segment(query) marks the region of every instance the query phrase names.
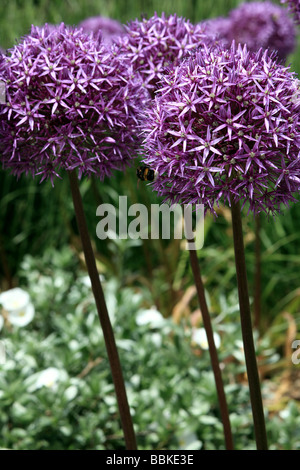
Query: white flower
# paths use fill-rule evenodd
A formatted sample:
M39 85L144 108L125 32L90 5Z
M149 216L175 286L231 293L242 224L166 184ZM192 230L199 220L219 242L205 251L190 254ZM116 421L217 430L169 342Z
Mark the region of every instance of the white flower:
M153 328L157 328L162 326L165 322L164 318L160 312L155 308L151 308L151 309L142 310L137 314L136 321L137 325L141 326L142 325L148 325Z
M44 386L48 388L52 388L58 381L61 375L59 369L50 367L42 371L39 376L36 383L36 388L38 389L43 387Z
M30 301L30 297L28 293L22 289L20 288L14 288L9 290L8 290L0 294L0 302L3 308L8 312L21 309L25 307Z
M78 388L74 385L71 385L65 390L64 394L64 398L65 397L67 401L71 401L72 400L77 396L78 392Z
M20 327L26 326L27 324L31 322L34 317L35 309L33 305L30 300L30 297L28 293L22 289L18 288L14 288L0 294L0 303L5 311L8 321L13 325Z
M206 332L204 328L199 328L197 329L193 329L192 334L192 341L201 347L202 349L207 350L209 349L207 337ZM221 341L220 337L217 333L213 333L215 345L217 349L220 347Z
M26 307L17 311L14 311L8 312L8 319L11 324L20 327L26 326L27 324L31 322L34 317L35 313L35 311L34 307L32 303L29 303Z
M158 348L160 348L162 344L162 335L159 333L152 333L151 337L150 338L150 339L154 345Z
M43 370L33 375L27 379L27 384L29 387L28 391L32 392L41 388L44 387L51 389L56 390L59 381L65 380L67 379L67 375L65 371L52 367Z
M202 446L202 444L198 439L195 433L191 431L185 431L180 435L179 440L179 446L180 444L179 450L199 450Z
M80 278L80 282L86 287L91 288L91 281L89 276L87 275L85 275Z

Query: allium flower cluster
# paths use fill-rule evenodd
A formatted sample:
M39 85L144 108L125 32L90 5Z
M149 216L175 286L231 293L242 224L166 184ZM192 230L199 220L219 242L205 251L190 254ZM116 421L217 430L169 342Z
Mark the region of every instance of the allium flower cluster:
M42 180L48 178L53 182L54 177L59 175L61 169L72 170L77 168L79 176L95 174L101 178L111 174L112 169L122 169L132 158L139 142L136 137L137 111L144 103L146 93L142 89L140 82L134 78L130 64L124 60L120 61L114 52L109 51L105 46L79 30L68 28L62 24L56 28L32 28L31 34L25 37L21 43L13 48L8 56L2 56L0 66L0 80L6 84L6 103L0 106L0 149L4 168L9 168L18 176L24 172L42 176Z
M227 37L229 33L230 27L230 19L227 17L216 17L214 18L202 21L201 24L204 28L207 35L215 38L219 41L221 40L224 45L228 45L228 41Z
M289 69L279 65L269 56L267 51L250 52L240 46L236 49L234 43L229 51L219 46L204 48L202 52L190 57L163 77L153 107L144 113L144 162L158 173L153 188L170 203L204 204L206 210L215 213L214 204L241 201L243 207L247 202L251 211L273 213L279 211L281 203L286 204L294 200L293 193L299 190L300 178L300 134L298 81Z
M295 49L296 43L296 34L295 27L285 8L268 1L262 2L247 2L230 11L228 18L217 18L204 23L207 27L207 33L218 36L229 48L234 39L236 43L246 44L248 50L256 52L261 48L272 50L277 52L279 61L285 61L288 55Z
M161 17L155 13L153 17L139 21L137 20L130 22L126 27L126 34L119 40L120 52L129 58L135 70L141 74L145 87L150 90L155 89L158 82L164 72L165 68L171 64L177 65L182 58L189 52L196 49L205 43L211 43L212 39L207 36L202 25L193 25L189 20L179 17L175 14L167 17L163 12Z
M101 16L93 16L95 17L90 17L84 20L78 24L78 28L82 28L85 33L90 33L97 34L101 32L103 42L109 43L113 42L118 36L125 34L125 29L122 24L118 21L113 19Z
M293 15L294 17L295 22L298 24L300 24L300 0L281 0L281 3L286 4Z

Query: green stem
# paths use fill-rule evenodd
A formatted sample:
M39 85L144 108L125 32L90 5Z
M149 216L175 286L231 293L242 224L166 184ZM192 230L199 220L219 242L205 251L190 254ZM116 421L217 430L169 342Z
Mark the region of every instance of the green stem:
M261 306L261 256L260 233L260 214L255 215L255 268L254 291L254 325L258 330L260 326Z
M190 249L189 252L191 265L198 296L203 322L207 337L211 362L215 380L223 426L226 449L229 450L233 450L233 441L227 403L223 385L222 376L220 368L217 350L215 344L212 326L210 317L205 296L205 292L198 260L196 250ZM193 241L190 240L189 243Z
M236 269L239 298L241 325L246 365L250 392L250 396L254 425L257 449L260 450L267 450L268 448L262 399L254 342L249 299L244 246L240 206L239 202L235 203L232 196L231 203L232 221L234 244Z
M2 240L2 238L0 235L0 258L2 263L3 271L9 289L11 289L13 286L13 281L6 255L6 254Z
M130 410L127 399L126 391L120 362L113 331L109 317L102 287L93 251L85 217L82 200L79 188L77 175L75 171L69 171L69 178L76 217L87 267L90 279L97 309L100 322L103 332L104 337L113 380L115 388L121 421L127 450L137 450L136 440Z

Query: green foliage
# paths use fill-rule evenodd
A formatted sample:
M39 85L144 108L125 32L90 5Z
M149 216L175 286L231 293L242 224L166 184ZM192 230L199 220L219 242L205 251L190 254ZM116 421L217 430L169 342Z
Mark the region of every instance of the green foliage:
M151 16L156 10L159 15L163 12L167 14L177 13L179 16L183 16L196 22L206 18L216 16L221 10L224 14L240 2L236 0L219 0L212 2L203 2L195 0L184 2L181 0L128 0L125 2L122 0L115 0L110 2L95 0L88 0L84 1L76 0L70 0L63 2L59 0L3 0L0 6L1 30L0 37L0 43L5 47L11 47L19 37L27 33L32 23L38 25L46 22L56 24L62 21L69 25L77 24L86 17L101 15L114 18L124 23L136 18L140 18L141 14Z
M150 16L156 11L159 15L163 12L170 14L176 13L195 22L205 19L225 15L232 9L239 5L244 0L215 0L211 2L196 0L185 1L179 0L126 0L116 0L108 2L101 0L70 0L62 2L58 0L2 0L0 4L0 46L4 48L12 47L19 38L28 33L32 24L37 25L46 23L56 24L62 22L74 26L87 17L101 15L110 17L124 23L136 18L140 18L142 14ZM293 63L295 70L300 70L299 54L297 50L288 61ZM272 0L276 3L280 3L280 0Z
M36 309L34 320L23 329L6 325L0 335L6 349L6 363L0 367L0 395L1 399L0 420L1 430L0 447L11 449L103 449L115 450L124 448L120 431L117 406L103 338L96 312L88 277L80 267L70 248L64 248L59 253L50 248L39 260L27 255L20 269L20 285L29 292ZM138 319L152 306L144 288L129 287L121 289L117 278L104 279L104 288L119 351L140 449L224 449L223 435L214 380L207 351L200 351L192 344L189 320L183 320L178 324L167 318L146 323ZM218 308L213 317L214 330L221 335L220 359L224 366L223 373L236 449L255 449L247 383L240 379L245 370L240 333L237 297L235 292L230 298L220 297L217 303ZM287 448L300 449L300 436L291 430L299 425L299 415L297 406L289 404L267 424L274 448ZM269 335L258 341L257 346L261 367L278 362L278 354L269 342ZM53 367L60 371L59 379L49 386L37 387L40 371ZM265 393L270 393L266 384Z
M33 323L22 329L5 328L2 334L6 348L7 360L0 370L1 409L0 414L1 427L3 431L0 443L1 447L19 449L117 449L122 447L116 401L109 371L104 343L89 282L85 273L77 269L78 275L74 276L75 261L70 250L66 249L59 254L50 249L40 261L27 256L23 264L20 278L30 293L36 309L36 315ZM136 428L141 448L178 448L181 434L192 431L197 435L196 448L200 448L213 427L217 433L210 445L222 447L222 435L216 404L213 380L207 356L199 369L198 359L193 355L189 338L182 326L175 327L170 320L163 320L160 328L147 325L137 325L136 318L144 309L145 296L141 290L128 288L120 290L116 279L103 284L119 348ZM34 389L37 372L53 366L66 373L55 387ZM199 412L203 422L200 427L198 422Z
M136 167L139 161L137 155L132 167L124 174L116 172L113 178L100 182L95 179L82 182L81 186L90 232L96 246L100 270L118 276L124 284L135 282L147 284L155 302L164 313L169 312L179 299L175 292L190 282L188 275L188 258L176 241L159 240L129 241L114 242L109 240L99 241L96 237L96 208L101 202L110 203L118 208L118 197L123 195L128 197L128 204L139 202L147 205L161 203L161 199L151 192L151 188L141 184L137 188ZM13 284L21 261L27 253L39 256L50 245L58 249L69 242L77 246L74 236L77 232L67 179L56 181L54 189L49 182L44 184L23 177L18 181L6 172L0 171L0 257L1 261L0 270L3 289ZM87 16L98 15L107 15L125 22L144 13L150 15L155 11L182 15L194 21L225 14L239 4L238 0L219 0L212 2L192 1L188 2L163 0L133 0L126 2L119 0L111 2L70 0L63 2L56 0L6 0L0 3L0 45L11 47L29 28L31 24L54 23L64 21L68 24L76 24ZM298 281L299 257L297 246L300 228L299 205L295 205L274 220L262 220L262 311L267 323L292 302L294 310L299 304ZM209 290L216 288L231 290L235 285L235 270L229 218L223 211L217 220L207 218L205 225L205 245L199 254ZM254 288L254 224L250 217L244 226L247 233L247 259L251 296ZM297 71L298 50L289 60Z

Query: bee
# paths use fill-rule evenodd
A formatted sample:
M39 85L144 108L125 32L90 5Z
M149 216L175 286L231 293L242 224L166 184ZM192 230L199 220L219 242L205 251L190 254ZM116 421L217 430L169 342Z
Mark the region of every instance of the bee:
M150 182L155 180L157 176L157 172L151 169L147 166L145 165L137 168L137 176L140 180L145 181L150 181Z

